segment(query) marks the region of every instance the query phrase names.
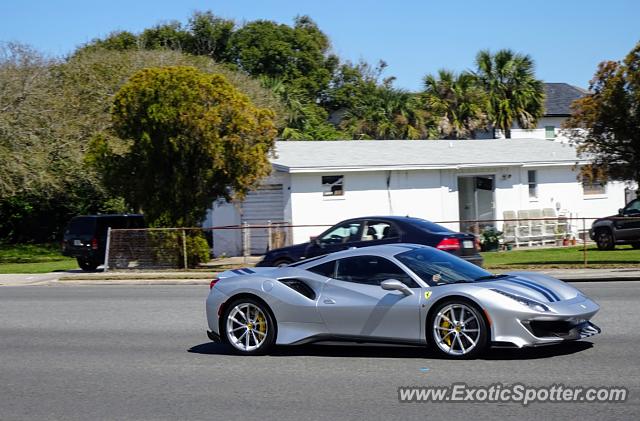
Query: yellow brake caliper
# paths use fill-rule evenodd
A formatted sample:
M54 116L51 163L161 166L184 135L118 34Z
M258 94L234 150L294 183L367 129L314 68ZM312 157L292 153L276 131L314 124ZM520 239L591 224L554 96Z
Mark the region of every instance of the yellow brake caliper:
M266 334L266 321L263 315L262 314L258 314L258 316L256 319L256 326L258 331L264 334Z
M451 325L446 319L442 318L442 320L440 326L441 327L445 329L449 329L451 326ZM444 342L447 343L447 344L450 348L452 344L452 335L448 335L445 339L444 337Z

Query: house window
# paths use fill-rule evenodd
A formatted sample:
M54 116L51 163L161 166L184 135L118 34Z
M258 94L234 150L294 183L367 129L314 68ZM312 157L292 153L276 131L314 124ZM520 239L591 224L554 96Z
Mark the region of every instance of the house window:
M556 138L555 137L555 126L545 126L545 138L550 139Z
M322 182L323 196L327 197L338 196L344 196L344 175L334 175L332 176L322 176Z
M606 194L606 182L597 179L593 179L586 177L582 179L583 193L585 195L602 195Z
M529 197L530 199L534 199L538 197L537 175L537 171L533 170L529 170L528 173L528 185Z

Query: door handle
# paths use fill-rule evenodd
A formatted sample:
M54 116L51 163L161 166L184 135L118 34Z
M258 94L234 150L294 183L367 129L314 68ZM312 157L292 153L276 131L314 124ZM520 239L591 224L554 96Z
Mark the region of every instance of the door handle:
M333 299L329 298L325 298L323 301L324 304L335 304L335 301Z

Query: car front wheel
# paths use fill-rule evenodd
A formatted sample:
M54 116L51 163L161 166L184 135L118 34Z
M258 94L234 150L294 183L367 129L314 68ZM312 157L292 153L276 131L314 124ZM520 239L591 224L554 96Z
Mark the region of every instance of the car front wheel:
M225 310L223 319L224 333L229 344L231 345L235 352L244 355L260 355L269 351L274 346L276 335L276 324L271 314L264 304L257 300L252 298L241 298L227 305Z
M486 348L488 341L488 327L480 310L477 306L462 300L451 300L444 302L436 307L431 316L428 324L429 334L428 341L433 351L445 357L457 359L471 358L479 354Z

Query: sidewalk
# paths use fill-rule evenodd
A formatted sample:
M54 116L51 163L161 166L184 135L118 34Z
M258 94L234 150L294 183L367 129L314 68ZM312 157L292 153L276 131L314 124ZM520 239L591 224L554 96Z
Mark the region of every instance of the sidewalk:
M206 285L222 270L212 268L211 271L204 270L194 271L124 271L96 272L88 273L80 271L55 272L44 274L0 274L0 286L70 285L202 285ZM569 282L635 281L640 281L640 269L622 269L565 269L543 270L535 271Z

